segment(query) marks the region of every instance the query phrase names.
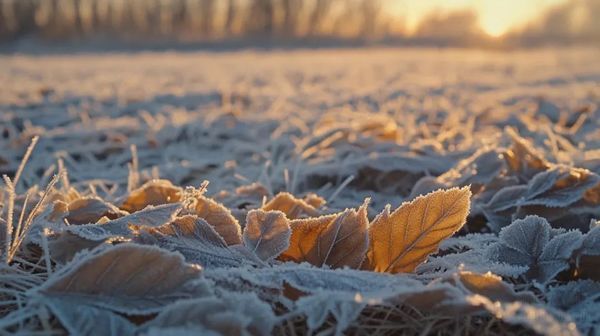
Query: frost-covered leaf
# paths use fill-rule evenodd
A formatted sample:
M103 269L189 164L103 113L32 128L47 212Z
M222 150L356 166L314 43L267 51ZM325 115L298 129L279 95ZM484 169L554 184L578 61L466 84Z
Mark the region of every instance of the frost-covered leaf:
M468 290L472 293L482 295L493 301L500 301L504 302L521 301L531 303L537 302L536 297L530 292L523 292L517 293L512 286L502 281L502 278L491 273L481 274L462 271L455 275L457 280Z
M572 258L573 252L581 247L583 238L581 233L576 230L554 236L545 247L537 262L535 278L542 282L545 282L555 277L560 272L568 268L570 259Z
M484 253L490 246L498 242L498 238L496 234L484 234L478 233L463 236L451 237L443 241L440 245L441 255L429 257L427 262L418 266L416 272L423 277L430 277L434 279L452 274L460 270L469 271L483 274L488 272L507 277L517 277L525 272L530 268L527 266L519 266L496 262L487 259Z
M244 228L243 237L244 245L254 252L263 260L269 260L275 258L287 249L288 249L290 242L291 231L289 222L284 213L279 211L274 211L252 210L247 214L246 224Z
M173 185L169 180L150 180L140 187L130 192L123 201L120 207L129 212L135 212L143 209L150 204L154 206L163 204L179 202L182 196L182 189Z
M594 227L586 234L582 244L583 245L582 254L596 256L600 255L600 226Z
M289 304L301 297L311 294L334 292L343 292L353 296L357 293L387 293L394 288L414 289L423 286L421 282L411 277L355 270L346 268L338 269L319 268L306 263L299 264L293 263L285 263L280 265L258 268L245 266L233 268L208 269L203 275L220 286L228 288L252 288L253 291L262 295L271 296L275 293L274 300Z
M136 331L136 326L123 317L116 314L110 311L89 305L82 304L73 298L55 297L44 299L44 303L49 307L53 315L57 317L63 327L72 335L90 336L97 335L120 336L134 336Z
M200 264L204 267L225 267L238 266L246 259L228 246L220 235L216 232L214 228L203 219L192 215L186 215L175 219L169 224L156 228L149 228L140 230L135 240L137 242L150 245L155 245L168 250L180 252L185 258L189 262Z
M196 215L206 220L225 241L228 245L241 244L241 228L239 223L236 218L232 215L230 210L213 200L201 195L196 197L194 206L190 213Z
M528 187L524 185L518 185L514 186L510 186L503 188L494 195L485 207L495 212L503 211L518 206L522 202L527 191Z
M317 295L313 295L300 298L295 304L293 312L296 314L301 314L305 316L307 325L310 333L314 332L320 328L331 315L335 320L334 328L330 331L334 335L343 335L345 331L358 316L367 304L358 300L348 300L346 293L327 292Z
M335 333L341 334L348 326L352 325L364 307L368 305L378 305L392 309L398 306L408 305L420 311L426 316L430 314L443 314L441 316L450 316L471 313L480 309L479 305L474 305L465 300L466 295L472 295L476 293L483 293L488 295L495 301L518 302L525 300L529 302L536 302L535 298L529 293L516 293L509 285L502 283L499 278L488 275L478 275L469 273L451 275L451 282L447 279L425 285L418 282L413 282L406 275L402 274L392 276L387 286L366 287L362 290L356 292L348 291L325 291L315 290L314 294L304 296L295 301L293 313L300 313L306 317L308 326L312 330L319 328L331 317L335 320ZM360 273L349 269L349 272Z
M155 312L162 306L177 299L186 296L181 292L182 286L199 275L200 269L199 265L186 264L180 254L166 251L155 247L132 244L121 244L101 249L95 250L88 254L79 255L57 273L53 274L38 290L42 295L59 299L63 298L71 298L83 304L93 305L128 314L139 314Z
M66 208L67 212L64 217L70 225L95 223L104 216L110 219L115 219L128 214L115 206L97 197L86 197L84 198L80 198L69 203Z
M303 199L305 202L316 209L318 209L326 204L326 200L323 198L314 193L308 193Z
M213 196L215 201L220 202L229 208L234 212L234 210L240 210L244 208L258 208L262 205L263 199L267 198L269 194L269 190L263 185L257 182L255 182L248 185L244 185L236 188L234 192L222 191ZM245 217L241 220L245 219Z
M466 248L471 249L483 249L493 243L497 242L498 238L496 234L487 233L472 233L462 236L450 237L444 240L439 246L440 250L454 250L459 249L461 250Z
M132 232L131 227L158 227L172 221L179 212L182 206L178 203L168 204L156 206L149 206L142 210L126 216L101 224L96 224L69 226L66 230L78 236L91 240L99 241L115 237L132 237Z
M79 252L83 250L90 250L104 243L104 241L100 240L99 241L86 239L66 231L48 237L48 244L50 255L52 259L61 263L64 263L70 260Z
M600 268L597 266L600 265L600 227L593 227L585 236L582 245L581 251L579 251L576 262L580 276L584 278L600 281Z
M374 219L369 228L369 248L367 255L366 268L379 272L388 272L395 273L412 271L432 253L436 251L441 241L456 232L465 223L469 210L471 192L468 187L437 191L420 197L408 203L403 204L391 214L388 207Z
M562 310L567 310L581 303L589 298L594 299L600 298L600 282L589 280L580 280L578 281L573 281L563 285L551 287L548 292L548 300L549 304Z
M424 278L431 278L433 279L452 274L460 270L470 271L480 273L491 272L498 275L515 278L525 273L529 270L529 266L514 265L490 260L484 255L483 250L478 249L474 249L459 253L451 253L438 256L430 257L427 262L418 266L415 272Z
M145 324L142 329L156 328L161 329L175 328L183 326L211 331L219 335L245 336L243 335L261 336L270 334L277 320L269 305L261 300L255 295L251 293L228 293L224 292L218 297L208 297L179 301L167 307L151 321Z
M568 268L570 260L575 250L579 249L582 243L582 234L578 231L571 231L557 234L550 240L551 228L547 221L543 218L535 216L529 216L524 219L514 221L511 225L503 229L499 236L500 240L486 251L486 258L493 261L512 265L528 267L527 277L544 283L552 279L560 272Z
M304 200L295 198L291 193L283 192L278 194L271 200L264 205L262 209L266 211L277 210L283 212L290 219L296 219L304 217L310 217L319 216L319 211L314 207L308 203Z
M582 200L587 191L591 188L600 183L600 176L583 169L574 168L563 166L556 166L548 170L537 173L529 182L527 185L520 185L508 186L501 189L493 196L485 206L486 210L498 213L519 206L540 206L553 208L560 207L566 207L578 201Z
M368 245L367 226L368 228L367 208L368 198L358 210L348 209L339 214L303 219L292 220L290 224L292 231L289 247L280 257L280 259L301 262L305 261L320 267L326 265L334 268L346 266L354 268L359 267L364 258Z
M305 293L317 293L325 291L340 291L352 293L360 292L383 291L388 288L401 286L414 287L420 284L417 280L406 277L392 276L387 274L354 270L350 269L334 269L318 268L305 263L301 264L286 263L280 266L262 269L257 276L257 279L261 279L266 282L275 283L279 288L285 284Z
M553 187L563 173L559 166L551 169L541 172L535 175L528 183L527 187L527 191L524 196L524 197L528 199L532 199L541 194L547 191Z
M561 286L551 287L548 293L548 303L553 306L567 312L576 323L578 329L582 334L589 335L597 335L600 331L600 309L597 308L600 304L600 282L589 280L581 280L579 281L573 281Z
M557 166L548 172L539 173L544 175L539 180L534 178L531 182L527 195L520 205L542 205L548 207L566 207L582 199L588 190L600 183L600 176L584 169L573 168L561 166ZM553 186L543 191L552 180L554 180Z
M474 306L482 307L494 316L510 324L524 326L539 334L551 336L556 335L569 335L578 336L579 334L574 323L566 316L557 312L552 313L545 309L538 306L529 304L522 302L509 302L505 303L497 301L495 302L481 295L472 295L467 297L467 301Z
M480 189L476 189L472 187L473 192L474 190L473 202L481 204L486 204L491 203L492 198L500 191L506 188L519 185L522 185L521 181L517 177L509 175L500 175L493 179L487 184Z
M544 248L550 239L550 226L547 221L543 218L535 216L529 216L524 219L517 220L507 227L502 230L499 235L500 241L489 249L486 256L492 260L509 264L527 266L534 264L542 253Z

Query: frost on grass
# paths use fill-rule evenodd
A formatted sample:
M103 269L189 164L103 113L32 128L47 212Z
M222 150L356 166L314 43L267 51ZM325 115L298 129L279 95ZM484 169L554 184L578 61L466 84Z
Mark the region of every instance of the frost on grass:
M5 175L0 197L0 334L51 334L180 335L194 333L210 335L395 334L598 334L599 315L600 199L600 114L595 73L600 73L597 52L583 50L541 51L485 56L467 51L379 50L364 52L330 50L293 52L225 52L216 57L206 54L66 55L49 57L0 56L0 82L12 83L0 90L0 172Z

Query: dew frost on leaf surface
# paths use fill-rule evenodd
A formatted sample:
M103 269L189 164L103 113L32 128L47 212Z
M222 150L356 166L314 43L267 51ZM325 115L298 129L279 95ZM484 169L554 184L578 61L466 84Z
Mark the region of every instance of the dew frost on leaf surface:
M217 57L209 52L35 55L0 55L0 91L0 172L4 175L0 199L0 334L213 335L254 335L487 334L597 335L600 321L600 132L600 63L595 49L531 50L517 52L416 49L329 50L223 51Z

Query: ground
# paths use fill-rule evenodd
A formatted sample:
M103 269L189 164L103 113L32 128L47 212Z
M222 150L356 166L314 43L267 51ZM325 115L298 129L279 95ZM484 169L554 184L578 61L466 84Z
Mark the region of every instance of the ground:
M0 96L0 121L6 130L2 150L6 167L14 167L30 135L46 132L24 177L28 183L38 183L33 174L49 167L62 156L74 182L96 179L124 182L127 175L126 164L130 159L129 145L136 144L141 168L158 167L160 176L179 184L197 184L207 178L211 183L210 193L232 188L261 178L266 161L272 163L265 173L278 191L285 187L283 171L287 168L293 175L299 147L317 132L383 119L392 121L397 142L401 146L419 146L423 133L444 133L437 128L443 124L449 129L454 127L465 140L447 144L457 148L438 148L444 160L433 174L442 173L459 160L494 139L512 117L517 117L535 106L541 97L562 108L571 109L597 102L600 67L595 49L562 51L548 50L501 52L458 50L367 49L363 50L326 50L163 53L41 55L1 56L0 61L0 82L4 83ZM336 160L324 153L314 153L320 159L303 163L318 175L320 165L336 170L334 186L354 172L327 164ZM224 116L233 116L244 123L230 131L208 126L209 122ZM295 183L304 191L321 188L324 183L300 178ZM328 197L334 190L333 186L321 193ZM281 134L287 132L294 135L281 141ZM382 202L398 203L398 198L386 199ZM485 119L477 125L472 125L474 118ZM302 168L298 174L310 174Z
M598 218L600 158L600 107L600 63L597 49L544 49L505 51L375 48L371 49L261 50L254 51L33 54L0 56L0 172L13 176L33 135L41 135L16 189L18 194L33 186L45 186L55 173L66 171L71 185L83 194L95 194L117 205L130 190L154 178L167 179L177 186L199 187L208 180L207 194L228 207L242 222L247 209L256 208L279 192L287 191L302 198L313 192L327 201L321 214L359 207L369 197L368 217L372 219L389 203L393 209L417 196L441 188L472 186L470 219L460 233L497 233L516 219L535 214L546 218L553 229L578 229L584 237L590 229L590 220ZM533 177L543 173L553 174L546 189L531 192ZM253 183L264 192L265 200L239 195ZM568 188L555 193L565 174L570 178ZM586 325L573 315L581 330L593 332ZM532 280L530 272L514 282ZM485 271L479 263L466 270ZM505 194L523 187L510 198ZM511 278L512 269L501 275Z

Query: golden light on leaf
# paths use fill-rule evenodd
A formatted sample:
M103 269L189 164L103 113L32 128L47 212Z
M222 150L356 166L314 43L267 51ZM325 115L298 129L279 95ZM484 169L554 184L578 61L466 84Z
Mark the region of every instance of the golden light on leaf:
M441 241L450 236L463 226L469 213L471 192L468 187L434 191L424 196L420 196L411 202L405 203L391 213L388 207L374 219L369 228L369 247L366 260L363 268L374 271L395 273L412 271L432 253L436 251Z
M364 203L357 209L347 209L341 213L318 217L292 220L290 224L292 231L289 247L279 258L285 261L306 262L320 267L327 265L333 268L346 267L358 267L363 260L368 243L367 231L368 227L367 208L370 200L366 199Z

